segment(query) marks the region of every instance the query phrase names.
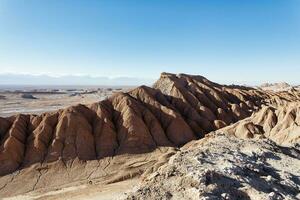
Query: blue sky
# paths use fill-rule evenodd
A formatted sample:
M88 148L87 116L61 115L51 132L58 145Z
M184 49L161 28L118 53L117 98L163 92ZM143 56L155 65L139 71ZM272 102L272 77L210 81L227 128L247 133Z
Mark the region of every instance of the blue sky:
M161 71L197 74L203 75L212 80L227 83L243 83L254 84L267 81L286 81L299 84L300 66L300 0L199 0L195 1L173 0L81 0L0 0L0 73L15 73L61 75L82 75L117 77L122 76L157 79Z

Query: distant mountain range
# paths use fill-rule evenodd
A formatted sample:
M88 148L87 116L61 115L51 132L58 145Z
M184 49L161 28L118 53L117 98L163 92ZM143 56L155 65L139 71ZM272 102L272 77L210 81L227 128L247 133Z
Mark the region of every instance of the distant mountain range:
M95 77L90 76L86 75L68 75L56 77L47 75L39 75L17 74L0 74L0 85L107 85L112 86L117 85L115 86L126 85L130 86L141 85L151 85L155 80L145 78L131 77L119 77L111 78L103 76Z

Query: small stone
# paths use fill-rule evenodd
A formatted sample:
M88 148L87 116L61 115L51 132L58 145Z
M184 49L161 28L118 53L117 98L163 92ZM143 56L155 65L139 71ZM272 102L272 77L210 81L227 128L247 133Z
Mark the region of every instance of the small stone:
M157 172L155 172L151 174L150 173L149 178L148 176L146 180L151 180L158 176L160 174Z
M211 198L207 197L201 197L200 200L209 200Z
M269 175L266 177L266 181L271 182L272 180L272 176Z
M222 198L227 200L230 199L230 195L227 193L223 193L221 194Z
M276 198L276 193L274 192L272 192L268 194L268 199L271 200L275 200Z
M278 193L272 192L268 194L268 199L271 200L282 200L283 199L281 195Z

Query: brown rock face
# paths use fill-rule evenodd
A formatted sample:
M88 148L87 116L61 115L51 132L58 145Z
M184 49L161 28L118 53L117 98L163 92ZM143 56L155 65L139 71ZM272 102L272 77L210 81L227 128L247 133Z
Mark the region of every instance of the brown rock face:
M271 106L265 106L257 112L250 117L240 121L219 131L223 132L227 132L241 138L247 138L260 137L262 136L267 137L279 144L285 145L289 145L297 143L300 143L300 125L299 121L300 117L300 104L296 102L292 102L287 104L275 107Z
M264 105L287 105L291 101L299 101L299 93L295 91L275 92L258 90L251 88L236 86L225 86L214 83L201 76L194 76L182 74L178 75L163 73L153 87L141 86L127 93L118 93L105 100L87 106L81 105L74 106L52 113L47 113L40 115L20 115L7 118L0 118L0 172L1 176L32 165L36 163L51 163L55 161L60 161L64 162L77 159L82 161L93 160L123 154L138 154L152 151L158 147L171 147L180 146L194 139L201 138L208 133L236 122L249 116ZM295 124L299 124L299 107L281 111L277 113L271 108L262 110L263 114L254 118L252 122L243 124L235 129L241 136L252 137L258 132L262 134L267 133L281 142L283 136L275 134L279 131L285 130ZM298 140L290 136L291 140Z
M5 173L9 173L12 172L17 169L22 162L24 158L24 154L26 146L27 132L28 124L29 120L29 116L25 115L18 115L13 123L11 127L6 134L1 146L0 161L1 166L0 171Z

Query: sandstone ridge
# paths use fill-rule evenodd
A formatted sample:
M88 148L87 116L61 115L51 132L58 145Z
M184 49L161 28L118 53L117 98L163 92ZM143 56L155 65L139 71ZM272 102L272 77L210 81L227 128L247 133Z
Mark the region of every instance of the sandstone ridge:
M84 161L89 160L97 160L107 157L125 154L137 154L150 152L159 147L176 147L181 146L190 141L201 138L206 134L232 124L249 116L263 106L282 106L299 100L299 92L295 90L278 92L264 91L257 89L239 86L227 86L214 83L203 77L183 74L162 73L160 79L151 87L141 86L126 93L117 93L105 100L89 105L77 105L55 112L38 115L26 115L22 114L5 118L0 118L0 176L8 174L20 169L26 168L36 163L50 163L58 161L65 162L76 159Z

